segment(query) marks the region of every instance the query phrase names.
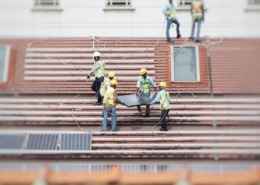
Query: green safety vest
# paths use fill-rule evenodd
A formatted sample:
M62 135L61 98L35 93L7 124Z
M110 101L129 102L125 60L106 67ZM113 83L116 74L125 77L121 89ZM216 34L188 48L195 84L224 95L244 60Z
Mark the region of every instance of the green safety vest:
M114 101L114 95L115 89L112 87L110 87L106 92L104 96L103 103L103 105L111 105L115 106L116 105Z
M167 18L168 19L176 19L177 15L176 17L176 11L173 5L169 4L168 5L169 10L166 11L167 15L168 15Z
M96 70L95 77L99 78L104 77L104 73L105 65L103 61L99 60L98 63L100 67Z
M144 81L144 78L142 77L140 77L140 89L141 93L147 94L150 93L151 87L149 80L150 78L148 75Z
M193 20L199 20L203 19L203 5L202 1L193 1L192 4L192 14Z
M164 91L166 90L162 90L159 92L160 96L160 109L163 110L169 110L170 108L170 104L168 100L169 94L169 92Z

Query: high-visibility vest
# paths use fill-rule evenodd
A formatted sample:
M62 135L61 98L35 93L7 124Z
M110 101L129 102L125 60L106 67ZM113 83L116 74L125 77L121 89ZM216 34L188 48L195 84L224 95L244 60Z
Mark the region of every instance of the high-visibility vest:
M203 5L202 1L198 1L196 0L192 2L192 14L193 20L199 20L203 19Z
M102 84L102 86L100 90L100 95L103 97L108 89L110 88L110 79L109 78L105 78Z
M169 92L164 91L166 90L162 90L159 92L160 96L160 109L163 110L169 110L170 108L170 104L168 100L169 94Z
M103 105L111 105L115 106L116 104L114 101L114 95L115 89L112 87L110 87L106 92L104 96L103 103Z
M144 81L144 79L141 75L139 81L140 79L140 92L146 94L150 93L151 88L150 81L149 82L150 77L148 75Z
M168 10L166 12L167 16L168 14L167 18L170 19L176 19L176 11L173 5L169 3L167 6L168 6Z
M97 61L100 67L96 70L95 77L99 78L104 77L104 73L105 65L103 61L99 60L100 61Z

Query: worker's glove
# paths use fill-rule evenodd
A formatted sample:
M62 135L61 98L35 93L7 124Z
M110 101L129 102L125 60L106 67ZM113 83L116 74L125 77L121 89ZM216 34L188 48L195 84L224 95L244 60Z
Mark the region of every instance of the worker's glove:
M88 74L87 79L90 79L90 76Z

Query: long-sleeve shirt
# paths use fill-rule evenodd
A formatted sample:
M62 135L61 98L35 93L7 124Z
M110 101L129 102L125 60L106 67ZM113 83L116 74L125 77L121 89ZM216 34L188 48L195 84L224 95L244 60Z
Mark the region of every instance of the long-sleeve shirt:
M100 68L100 66L98 62L96 62L94 66L93 66L91 70L88 74L88 76L90 76L94 73L95 73L98 68Z
M154 104L160 100L161 98L161 96L159 92L156 97L150 104ZM170 101L170 96L167 96L167 99L169 103Z
M167 12L168 10L169 12L170 7L173 7L173 10L175 8L173 3L167 3L169 4L165 4L162 10L163 14L165 14L166 16Z
M151 86L156 87L156 85L152 78L150 76L149 78L147 77L149 76L145 77L148 78L150 84ZM140 80L141 80L142 77L143 79L142 75L140 79L140 77L139 76L137 84L137 88L140 88L141 84Z

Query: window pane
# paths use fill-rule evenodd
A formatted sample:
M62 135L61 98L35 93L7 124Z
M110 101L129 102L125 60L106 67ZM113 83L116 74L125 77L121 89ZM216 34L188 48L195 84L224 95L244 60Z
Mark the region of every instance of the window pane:
M5 61L6 55L5 57L6 53L6 47L2 46L0 46L0 82L4 82L5 80L5 71L6 67Z
M174 50L174 66L173 64L174 70L173 68L174 74L174 81L197 81L197 75L196 56L196 52L195 47L191 47L179 48L175 47Z
M250 0L247 2L251 5L260 5L260 0Z

